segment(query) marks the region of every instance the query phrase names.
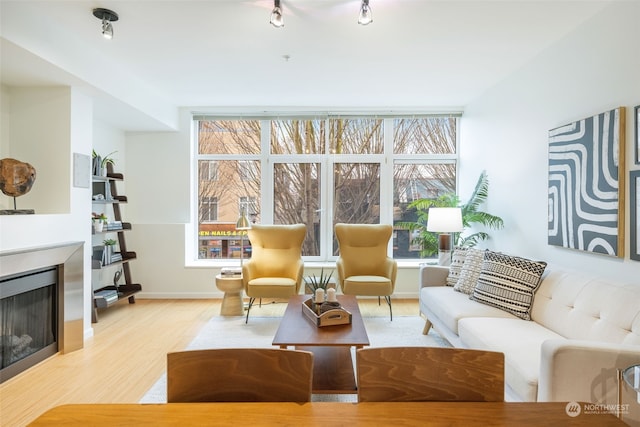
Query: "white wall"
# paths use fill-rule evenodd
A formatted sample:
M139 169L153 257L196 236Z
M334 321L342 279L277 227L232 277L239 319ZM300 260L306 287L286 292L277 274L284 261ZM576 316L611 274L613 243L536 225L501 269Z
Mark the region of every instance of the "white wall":
M44 88L10 88L7 92L11 105L5 105L9 112L7 117L9 130L3 151L9 157L31 164L36 170L36 180L31 190L24 195L16 198L17 209L33 209L40 214L66 213L70 212L69 199L70 176L68 172L72 163L69 154L71 138L71 111L69 107L71 103L71 90L65 87L48 87ZM0 193L0 207L4 209L13 209L13 198Z
M2 108L0 125L4 130L6 125L10 132L2 131L0 145L2 154L22 153L25 157L19 159L31 163L33 158L38 159L31 164L38 164L37 177L32 191L37 193L39 187L44 187L53 194L43 199L34 200L33 205L18 205L26 207L36 206L36 215L0 215L0 250L4 251L76 241L88 242L90 238L90 188L74 187L72 177L73 152L91 156L93 105L91 99L78 91L68 88L33 88L27 89L7 88L3 92ZM91 321L90 274L90 245L85 243L84 260L84 323L85 337L92 335ZM57 194L65 201L63 212L47 212L50 208L41 200L53 200ZM31 126L26 126L25 114L39 113L31 118ZM45 154L49 156L52 166L46 162ZM31 108L27 100L33 100Z
M494 232L488 247L508 253L519 254L595 274L604 274L629 282L639 280L640 262L622 259L555 247L547 245L547 156L548 130L570 122L621 106L627 106L627 171L623 172L628 181L628 170L640 168L633 163L633 106L640 104L640 57L638 46L640 39L640 2L615 2L559 42L543 52L533 61L466 107L461 126L461 149L462 193L468 195L480 171L486 168L490 181L488 211L504 218L506 227L502 232ZM627 205L626 248L625 253L629 253L629 210Z

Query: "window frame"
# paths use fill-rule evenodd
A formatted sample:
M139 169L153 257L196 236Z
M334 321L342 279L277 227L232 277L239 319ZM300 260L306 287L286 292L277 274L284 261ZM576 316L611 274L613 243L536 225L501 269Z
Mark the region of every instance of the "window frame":
M192 164L196 166L194 171L196 179L192 181L193 206L192 213L193 229L192 236L186 236L186 242L191 242L193 258L188 263L198 265L216 263L232 264L236 260L232 258L213 259L198 259L199 244L198 225L198 194L197 165L200 160L219 161L260 161L261 181L259 209L260 224L273 224L274 202L273 196L274 186L273 174L276 164L287 163L316 163L320 165L320 252L318 256L303 255L304 262L333 263L338 257L332 254L333 236L332 210L325 207L333 206L334 190L333 168L335 163L378 163L380 167L380 206L390 207L380 210L380 223L393 223L394 191L387 191L383 189L393 189L394 167L398 164L411 164L442 163L455 165L456 192L458 187L461 112L423 113L416 112L411 114L390 114L352 113L346 114L316 113L307 114L303 113L282 115L266 113L262 115L230 114L206 114L192 115ZM456 118L456 131L455 152L450 154L394 154L394 120L401 118L425 118L434 117ZM198 121L203 120L256 120L260 120L260 152L255 154L198 154ZM339 154L331 153L331 142L329 138L329 119L372 118L382 119L384 127L383 146L383 154ZM324 154L270 154L271 134L271 121L276 120L291 120L326 120L326 125ZM425 258L403 258L397 260L407 263L417 264L425 261ZM393 253L393 239L390 239L388 251L391 257Z

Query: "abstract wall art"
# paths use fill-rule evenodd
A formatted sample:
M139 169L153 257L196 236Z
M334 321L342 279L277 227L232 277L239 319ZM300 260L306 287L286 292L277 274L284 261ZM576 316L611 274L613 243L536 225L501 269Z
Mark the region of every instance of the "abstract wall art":
M640 261L640 170L630 172L630 214L631 218L630 223L631 227L630 234L630 251L631 249L630 259Z
M635 143L635 163L640 165L640 105L634 108L634 121Z
M549 131L548 213L548 244L584 251L620 257L624 256L624 186L625 166L624 162L625 142L624 134L625 124L625 108L622 107L564 125Z

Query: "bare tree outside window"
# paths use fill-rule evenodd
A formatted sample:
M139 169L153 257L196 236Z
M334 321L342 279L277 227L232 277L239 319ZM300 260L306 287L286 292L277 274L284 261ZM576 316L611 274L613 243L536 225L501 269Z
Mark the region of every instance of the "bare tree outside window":
M234 228L240 210L245 206L252 222L260 222L264 216L260 202L266 191L269 211L267 217L276 224L304 223L308 227L303 249L304 256L329 258L337 254L333 227L334 223L380 223L381 211L395 223L410 220L411 213L406 206L416 198L435 197L456 191L457 137L458 118L439 116L385 118L373 117L327 117L267 118L261 120L227 119L223 120L198 118L198 185L200 258L221 257L233 258L239 247L233 247L238 235ZM420 255L411 249L408 230L396 229L394 233L394 258L416 258ZM393 205L381 206L381 175L383 170L391 171L385 182L393 182ZM215 198L217 206L216 221L209 225L211 213L205 215ZM385 126L392 127L393 141L385 142ZM272 171L269 179L263 182L262 170ZM262 126L268 126L268 140L264 142L260 138L267 138L262 131ZM332 207L323 206L324 201L332 201ZM261 146L268 147L268 153L261 153ZM385 154L385 146L394 148ZM324 220L331 226L322 227Z

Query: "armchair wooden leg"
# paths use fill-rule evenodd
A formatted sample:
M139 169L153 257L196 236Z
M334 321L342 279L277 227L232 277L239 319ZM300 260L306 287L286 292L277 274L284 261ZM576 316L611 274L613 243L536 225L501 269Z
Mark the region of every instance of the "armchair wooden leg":
M255 301L255 297L251 297L250 296L249 301L247 308L247 311L245 323L249 323L248 322L249 313L254 301Z

